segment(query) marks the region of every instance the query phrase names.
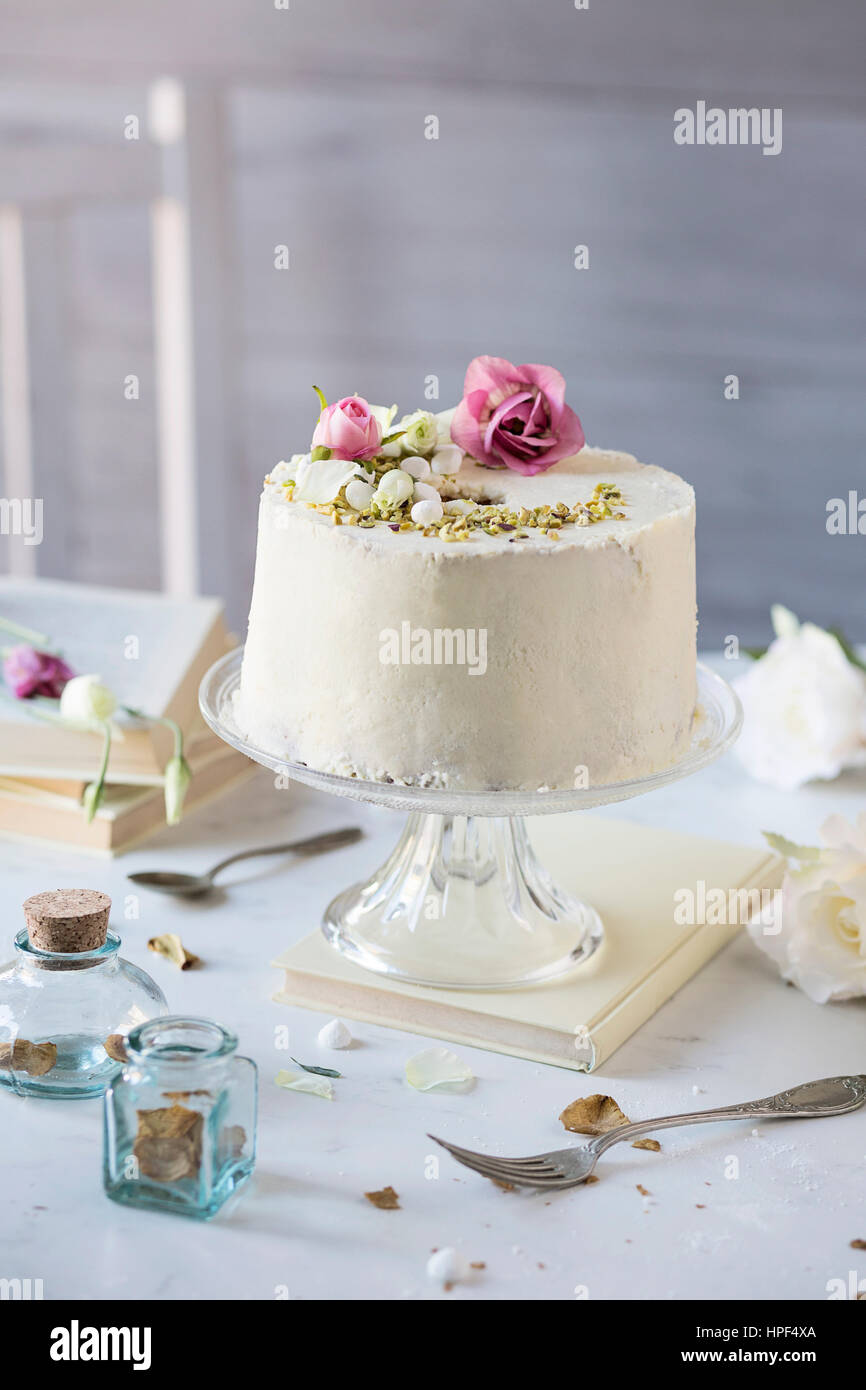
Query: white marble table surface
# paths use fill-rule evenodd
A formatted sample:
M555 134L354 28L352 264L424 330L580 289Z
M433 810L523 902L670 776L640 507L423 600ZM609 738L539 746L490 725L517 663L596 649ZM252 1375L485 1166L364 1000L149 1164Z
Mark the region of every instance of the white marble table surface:
M575 1097L595 1091L611 1092L631 1118L737 1102L804 1080L866 1068L866 1003L818 1007L779 980L763 956L742 938L724 951L590 1077L462 1047L479 1079L468 1095L420 1095L403 1080L404 1061L426 1043L413 1035L356 1024L357 1047L324 1055L315 1040L324 1017L271 1002L279 976L268 964L287 945L314 927L329 896L386 856L399 830L400 816L296 788L279 792L265 771L236 793L115 862L7 843L0 845L4 931L8 941L21 922L20 904L30 893L58 886L93 886L111 893L126 956L149 969L165 989L172 1010L210 1016L234 1028L261 1071L258 1173L242 1198L209 1225L118 1207L101 1190L101 1102L51 1102L0 1095L0 1277L42 1278L45 1298L196 1299L647 1299L826 1299L829 1279L866 1278L866 1256L849 1248L851 1239L866 1237L866 1114L809 1123L779 1121L755 1131L741 1124L670 1131L659 1155L624 1146L608 1156L599 1184L552 1197L500 1190L442 1157L438 1180L427 1177L428 1130L505 1153L562 1146L558 1114ZM866 778L856 775L791 796L758 787L729 755L710 770L652 795L600 813L754 844L766 826L809 841L832 810L856 814L866 803ZM346 824L362 824L366 839L329 857L284 867L267 861L237 866L226 875L227 891L214 906L141 895L139 920L123 921L127 871L145 867L203 868L232 850ZM276 1089L272 1076L288 1059L275 1048L275 1027L289 1023L292 1054L342 1069L334 1103ZM424 1271L431 1248L454 1245L486 1268L448 1294L429 1284ZM146 951L147 936L175 929L206 966L182 974ZM390 1183L400 1192L401 1211L378 1212L361 1195Z

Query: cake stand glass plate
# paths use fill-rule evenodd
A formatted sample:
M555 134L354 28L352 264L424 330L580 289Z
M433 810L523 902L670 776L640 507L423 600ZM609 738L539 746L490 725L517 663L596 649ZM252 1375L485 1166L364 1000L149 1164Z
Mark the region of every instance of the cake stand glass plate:
M629 782L535 792L450 790L365 781L316 770L254 746L243 735L233 720L243 654L238 648L216 663L201 682L200 705L207 724L227 743L274 772L332 794L410 812L402 835L390 858L365 881L343 890L326 908L321 929L331 944L354 962L381 975L412 984L467 990L516 988L550 979L576 967L595 951L603 938L602 922L592 906L556 884L534 856L523 817L599 807L662 787L705 767L733 744L741 728L742 713L738 698L725 680L698 664L698 701L690 748L678 762L658 772Z

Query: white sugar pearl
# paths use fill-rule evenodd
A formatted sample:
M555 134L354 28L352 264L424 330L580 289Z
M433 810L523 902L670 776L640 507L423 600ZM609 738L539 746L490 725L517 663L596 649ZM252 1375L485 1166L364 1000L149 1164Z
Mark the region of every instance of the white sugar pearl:
M402 460L401 468L416 479L423 479L430 475L431 470L429 461L425 458L418 456L411 456Z
M447 514L463 516L468 515L476 509L476 504L462 499L456 499L445 503L444 509Z
M452 444L437 449L430 460L430 464L433 472L441 474L456 474L460 470L463 459L463 451L457 446Z
M437 499L426 499L416 502L411 509L411 517L414 522L425 525L432 524L443 517L443 509L441 501Z
M426 500L440 501L440 495L437 489L428 483L416 482L413 497L414 502Z
M375 495L375 500L390 506L395 506L407 500L413 495L415 483L414 478L401 469L393 469L383 475Z
M445 1247L432 1254L427 1263L427 1274L430 1279L443 1285L456 1283L468 1278L470 1274L470 1267L468 1262L462 1254L452 1247Z
M319 1031L317 1038L319 1045L333 1050L342 1050L350 1047L353 1041L353 1036L345 1023L339 1019L333 1019Z
M370 484L359 479L356 479L347 484L345 492L347 502L353 508L359 511L364 509L369 503L374 494L374 489Z

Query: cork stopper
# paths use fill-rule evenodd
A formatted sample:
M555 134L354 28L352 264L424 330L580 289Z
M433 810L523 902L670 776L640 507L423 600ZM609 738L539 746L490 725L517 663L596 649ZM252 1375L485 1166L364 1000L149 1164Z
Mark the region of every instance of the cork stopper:
M30 942L39 950L64 954L85 952L99 949L106 941L111 900L106 894L95 890L79 889L45 891L30 897L24 902L23 906Z

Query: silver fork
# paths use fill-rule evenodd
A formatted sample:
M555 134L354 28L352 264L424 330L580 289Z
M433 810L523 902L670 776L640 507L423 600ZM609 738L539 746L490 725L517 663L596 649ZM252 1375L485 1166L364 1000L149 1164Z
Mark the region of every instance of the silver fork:
M427 1135L448 1151L456 1160L486 1177L500 1182L548 1190L568 1188L582 1183L592 1174L601 1155L615 1144L667 1128L711 1121L786 1118L818 1118L854 1112L866 1103L866 1075L848 1075L819 1080L799 1085L772 1096L744 1104L653 1119L624 1125L596 1137L584 1146L553 1151L520 1158L506 1158L465 1149L433 1135Z

